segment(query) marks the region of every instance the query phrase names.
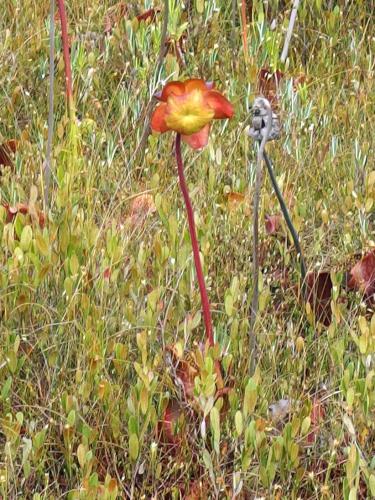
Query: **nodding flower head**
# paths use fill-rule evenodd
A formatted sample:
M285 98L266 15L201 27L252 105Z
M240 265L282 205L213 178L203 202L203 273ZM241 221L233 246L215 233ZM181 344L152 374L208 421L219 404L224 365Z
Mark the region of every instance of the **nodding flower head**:
M164 133L171 130L181 134L183 140L193 148L198 149L202 148L207 145L209 134L211 121L214 119L223 119L232 118L234 112L232 104L219 92L215 90L213 82L206 82L200 79L190 79L183 82L175 81L168 83L155 97L161 101L154 111L151 121L151 127L154 132Z
M264 136L266 132L268 120L269 112L268 110L272 108L269 102L266 98L262 97L257 97L254 101L252 109L253 118L252 119L252 125L248 132L249 136L256 140L261 141ZM272 114L272 123L270 133L267 141L277 139L280 137L280 125L278 117L271 109Z

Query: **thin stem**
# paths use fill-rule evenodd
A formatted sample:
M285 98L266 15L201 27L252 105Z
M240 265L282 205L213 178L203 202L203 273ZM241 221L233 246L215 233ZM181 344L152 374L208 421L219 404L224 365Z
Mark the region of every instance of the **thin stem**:
M160 41L160 45L158 57L155 74L158 80L162 67L163 63L166 53L166 44L168 31L169 13L169 0L164 0L163 24L161 34ZM151 117L154 107L156 99L152 96L151 99L147 105L145 113L144 125L140 141L136 152L141 151L142 155L143 154L150 131L150 125Z
M241 12L242 30L242 34L243 46L245 63L247 64L248 60L248 53L247 32L247 26L246 5L246 1L242 0L241 5Z
M283 64L286 61L288 53L289 46L291 39L295 22L297 16L297 12L300 0L294 0L292 11L286 36L282 53L280 59Z
M306 267L299 240L298 234L293 224L289 213L281 192L278 185L272 166L271 162L266 152L264 150L264 158L267 168L274 190L279 202L280 206L282 212L289 230L292 236L293 241L296 251L297 255L300 260L301 276L302 286L301 284L302 294L305 299L306 297Z
M250 328L249 332L250 354L250 375L254 372L255 368L256 352L257 347L255 331L255 325L258 311L259 301L259 215L260 195L263 177L262 162L263 162L265 145L272 129L272 110L268 100L265 104L268 113L267 120L267 126L258 151L254 201L253 216L253 293L251 305Z
M175 145L175 149L180 186L183 196L186 208L190 235L192 246L194 260L199 287L201 297L203 312L206 334L207 339L211 347L214 346L213 332L210 306L200 259L199 248L194 219L194 214L186 182L181 151L181 135L177 132Z
M68 111L70 115L72 110L73 104L73 94L72 77L70 57L69 49L68 28L67 17L65 8L65 4L64 0L57 0L60 19L61 23L62 40L64 63L65 69L66 91L68 106Z
M50 32L49 41L50 45L49 52L49 98L48 121L48 133L45 166L45 185L44 187L45 191L44 195L45 203L45 209L48 210L51 173L51 167L52 147L54 123L54 54L55 32L55 22L54 18L55 8L55 0L50 0Z
M200 259L199 248L194 219L194 214L186 182L182 157L181 152L181 135L177 132L175 146L175 151L177 163L180 186L183 196L186 208L188 220L189 231L192 245L194 262L198 281L201 298L206 335L206 338L210 347L214 347L214 342L212 322L209 301ZM214 363L216 375L217 376L216 381L218 389L222 389L224 386L220 362L216 359Z
M235 47L236 37L236 31L237 5L237 0L232 0L232 6L231 4L232 10L232 43Z
M169 0L164 0L163 24L162 29L160 43L158 59L156 70L156 75L158 76L161 70L166 50L166 42L168 26L169 18Z

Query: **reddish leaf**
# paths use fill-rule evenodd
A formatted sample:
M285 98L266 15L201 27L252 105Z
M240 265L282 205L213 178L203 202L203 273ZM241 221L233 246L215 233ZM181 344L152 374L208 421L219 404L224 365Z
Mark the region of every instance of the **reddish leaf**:
M235 212L241 209L245 215L251 215L251 207L250 198L247 192L243 193L235 192L231 192L227 194L227 207L229 212Z
M181 359L177 366L176 373L178 378L183 387L186 396L191 398L194 394L194 379L198 374L197 370L193 367L187 362Z
M307 79L306 75L302 74L299 75L293 78L293 88L295 92L301 84L302 86L306 81Z
M231 192L227 194L228 206L229 211L231 211L235 210L240 206L242 205L245 200L245 196L243 193Z
M103 273L103 277L108 280L110 279L111 275L111 270L108 266L104 271Z
M28 204L20 203L16 204L15 206L11 206L6 203L2 203L2 206L7 210L7 215L6 222L9 223L13 222L17 214L20 213L24 215L30 215L30 212ZM38 210L36 213L38 220L39 226L43 229L45 225L45 216L43 212Z
M128 14L128 8L125 2L119 2L119 3L110 8L107 12L104 18L104 30L105 34L110 34L114 26L124 17Z
M177 401L171 401L165 410L163 419L161 422L161 430L166 444L178 445L181 441L181 436L176 431L176 424L180 417L182 413L182 409Z
M267 234L274 234L278 232L281 226L281 222L282 218L280 214L275 214L277 215L266 215L265 220L266 218L265 225Z
M113 24L109 15L106 15L104 18L104 32L105 34L109 34L111 33Z
M306 438L308 443L311 444L315 442L316 436L319 430L319 427L325 415L325 411L323 406L321 400L315 397L313 401L312 408L310 416L311 422L311 431Z
M306 281L307 300L313 310L316 320L328 327L331 322L332 312L330 308L332 284L330 273L325 271L319 272L314 272L307 273Z
M271 104L277 102L277 96L280 82L284 75L280 70L276 70L273 74L268 68L263 68L259 71L258 80L258 89L261 94L269 100Z
M43 229L45 225L45 217L44 212L40 211L38 211L38 219L40 228Z
M183 389L186 397L189 398L193 398L194 394L194 379L198 374L198 370L196 366L192 366L194 362L190 355L190 362L184 360L175 345L167 346L167 349L171 356L174 369L176 376L176 380Z
M207 486L207 482L196 480L191 482L188 486L188 489L187 494L184 494L183 497L185 500L202 500L208 498L209 498L209 492Z
M154 22L156 18L157 13L161 12L159 8L152 8L148 10L136 16L136 17L139 22L143 21L145 22L149 20L151 21L149 22Z
M349 288L359 289L363 294L367 297L375 293L375 251L371 251L365 255L362 259L353 266L350 272L350 279L348 284Z
M156 212L156 207L152 195L145 193L137 196L133 199L130 205L129 215L128 219L131 225L135 226L143 223L147 216L151 215Z
M11 167L13 166L12 155L16 152L17 148L17 142L14 140L10 140L0 145L0 166L7 166Z

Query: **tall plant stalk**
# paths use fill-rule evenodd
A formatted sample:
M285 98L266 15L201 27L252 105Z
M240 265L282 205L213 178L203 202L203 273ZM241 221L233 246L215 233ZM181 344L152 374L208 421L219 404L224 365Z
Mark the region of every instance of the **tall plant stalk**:
M204 278L200 257L193 210L188 190L184 173L184 169L181 151L181 136L178 132L176 136L175 149L180 187L184 199L187 215L194 260L202 303L204 321L205 325L206 336L210 346L214 345L212 321L209 301Z
M159 79L163 64L164 59L166 54L166 44L168 32L169 12L169 0L164 0L163 22L160 39L160 45L157 63L155 73L156 79ZM139 143L136 150L136 155L139 151L143 156L146 146L147 140L151 130L150 125L151 116L155 106L155 99L153 96L146 107L144 123L143 129Z
M272 109L268 102L267 107L267 122L265 131L259 149L257 157L257 163L253 215L253 293L251 305L250 326L249 333L250 355L250 373L252 374L255 369L255 365L257 345L256 341L255 326L259 304L259 215L260 195L263 177L262 162L263 164L265 146L270 134L272 126Z
M201 298L205 328L206 338L210 347L214 346L213 328L209 301L204 278L201 262L198 242L194 218L194 213L188 190L184 172L184 166L181 151L181 135L177 132L175 143L175 150L178 172L180 187L183 196L187 214L188 224L192 247L194 261ZM216 371L219 388L223 388L223 385L220 364L216 359L215 364L215 371Z
M299 5L300 0L294 0L290 19L286 36L284 44L282 53L280 59L282 63L285 63L288 54L289 46L293 32L293 30L295 22L297 16L297 12Z
M66 93L68 108L68 114L72 119L74 106L73 105L73 91L72 76L70 56L69 48L68 27L67 18L64 0L57 0L59 14L61 23L62 43L65 72Z
M54 124L54 73L55 69L54 64L54 54L55 32L55 22L54 18L55 12L55 0L50 0L50 26L49 41L50 45L49 50L49 87L48 122L48 133L44 174L45 181L44 186L44 191L45 209L48 210L49 206L49 197L50 187L52 155L52 148Z
M276 179L272 166L272 164L265 150L263 155L266 165L276 196L278 199L280 206L282 212L288 228L291 234L297 255L300 261L301 277L301 286L302 296L305 301L307 297L306 290L306 266L301 247L298 234L293 224L289 213Z

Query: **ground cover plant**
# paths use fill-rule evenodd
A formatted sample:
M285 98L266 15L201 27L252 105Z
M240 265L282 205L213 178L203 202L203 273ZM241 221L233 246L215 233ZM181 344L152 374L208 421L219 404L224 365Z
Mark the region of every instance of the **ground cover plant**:
M0 498L110 498L243 498L325 498L375 498L375 258L374 213L375 179L374 148L374 1L191 0L89 1L4 0L0 12L0 490ZM253 122L252 104L259 94L267 99L280 122L280 138L265 145L279 187L298 235L307 270L305 295L301 293L301 266L269 177L264 174L259 196L258 299L255 322L251 324L254 273L253 208L258 150L248 132ZM210 128L215 106L203 109L198 128L191 129L174 118L156 121L154 117L172 103L158 94L169 82L193 80L203 92L220 92L231 105ZM180 190L176 154L181 174L181 148L186 182L194 213L196 243ZM293 6L298 9L286 58L281 57ZM204 279L213 329L207 332L207 311L200 298ZM180 132L189 143L180 148Z

